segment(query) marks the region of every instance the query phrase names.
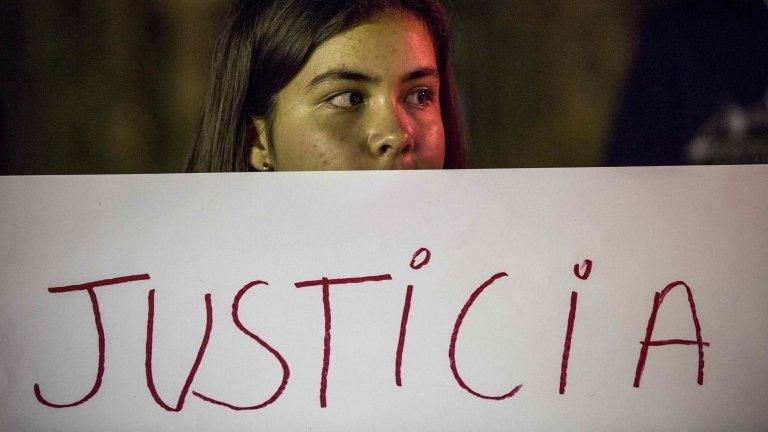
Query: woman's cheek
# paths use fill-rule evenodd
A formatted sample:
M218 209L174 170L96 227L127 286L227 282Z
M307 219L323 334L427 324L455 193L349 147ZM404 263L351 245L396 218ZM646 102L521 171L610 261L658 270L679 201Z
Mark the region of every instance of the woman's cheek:
M297 107L290 111L278 110L277 120L274 127L275 133L274 137L276 152L280 169L289 171L294 170L326 170L336 168L340 160L337 153L338 145L338 138L333 131L333 125L329 124L328 120L310 108Z
M333 169L355 169L362 168L359 164L359 134L355 127L346 122L335 119L324 119L315 123L311 127L306 129L304 144L305 157L311 155L312 163L310 169L328 170Z
M370 168L370 166L365 166L364 162L369 162L372 157L370 150L367 145L368 139L367 135L368 129L363 119L353 114L343 114L326 119L320 128L323 132L323 140L328 143L329 151L332 150L350 164L344 168L351 169L361 169Z
M438 115L437 119L432 117L422 120L416 133L417 153L418 157L417 168L424 169L439 169L443 168L445 155L445 135L442 120Z

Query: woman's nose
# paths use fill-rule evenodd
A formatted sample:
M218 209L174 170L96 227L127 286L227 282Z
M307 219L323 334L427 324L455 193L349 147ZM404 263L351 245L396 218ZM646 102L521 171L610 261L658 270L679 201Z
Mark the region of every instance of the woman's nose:
M395 104L386 103L380 106L372 113L371 124L368 136L368 146L373 156L384 163L391 162L399 165L403 163L403 159L411 159L410 154L413 150L414 145L410 122L407 114Z

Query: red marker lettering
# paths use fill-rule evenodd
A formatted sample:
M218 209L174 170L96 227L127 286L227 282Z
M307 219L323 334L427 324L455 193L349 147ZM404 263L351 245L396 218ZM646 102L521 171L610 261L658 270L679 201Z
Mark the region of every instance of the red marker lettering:
M567 382L567 374L570 351L573 331L575 322L575 318L577 306L577 302L578 294L574 290L571 294L570 307L563 352L562 356L559 392L561 395L565 393Z
M406 334L406 330L409 314L413 289L413 285L408 285L405 296L402 314L398 342L396 350L395 371L395 381L397 386L402 386L401 370L402 362L402 358L404 347Z
M392 280L391 275L387 274L381 275L346 278L329 279L325 277L319 280L304 281L295 283L295 288L300 288L321 286L324 312L324 327L325 331L324 340L324 346L320 388L320 406L324 409L327 405L327 400L326 396L327 388L327 379L329 370L331 349L331 320L330 285L348 284Z
M208 402L226 407L236 411L261 409L273 403L281 396L285 389L289 380L290 372L288 364L282 355L265 341L245 327L242 323L239 316L239 304L242 298L248 290L257 285L269 285L266 282L257 280L249 283L239 290L235 297L232 307L232 315L233 321L238 329L253 339L269 352L277 359L281 366L283 371L283 377L280 385L270 398L258 404L249 406L238 406L217 400L195 391L192 391L194 395Z
M570 307L563 352L562 356L561 367L559 394L564 395L567 383L567 375L573 331L574 329L578 295L576 291L572 291L570 303ZM582 273L579 264L575 264L573 268L574 275L579 279L585 280L590 276L592 265L592 261L586 258L581 265Z
M92 307L98 340L98 364L96 378L91 390L82 398L74 402L61 404L50 402L44 398L38 384L34 384L34 395L41 404L54 408L66 408L81 405L96 395L100 388L105 370L105 336L97 297L94 290L95 288L142 280L150 280L149 274L141 274L102 280L76 285L48 288L49 293L58 293L84 291L88 293Z
M651 312L647 326L645 338L641 343L641 348L635 375L634 386L639 388L640 382L647 357L649 347L653 346L676 345L696 345L698 350L697 383L703 386L704 362L704 356L703 347L711 344L702 341L701 329L691 288L684 281L677 281L669 284L660 292L656 292L654 298ZM696 340L674 339L651 341L658 311L665 297L670 291L679 286L684 286L687 292L687 295L695 330Z
M428 264L431 258L431 252L426 248L421 247L413 255L410 263L410 267L415 270L417 270Z
M493 396L485 395L475 391L467 385L461 377L456 366L455 349L459 331L463 321L467 313L475 301L484 290L498 279L509 275L506 273L502 272L494 275L477 288L471 295L460 312L456 320L450 340L449 353L450 366L454 377L458 384L469 393L480 398L494 400L503 400L513 396L521 389L522 384L515 387L507 393L497 396Z
M213 324L211 294L205 294L204 298L206 310L206 325L202 341L199 348L197 355L184 384L175 406L171 406L167 404L162 400L157 391L154 382L152 368L153 334L154 320L154 298L155 290L150 290L148 294L148 312L147 327L145 367L146 379L148 388L155 402L167 411L178 412L182 410L186 396L193 381L197 371L201 363L208 344Z
M397 386L402 386L402 378L401 373L402 359L405 341L407 324L410 310L413 286L408 284L405 296L401 320L398 342L396 350L395 369L395 381ZM431 257L431 253L428 249L421 247L413 255L410 263L410 267L415 270L420 269L429 263Z
M573 268L574 275L578 278L582 280L586 280L589 276L591 271L592 265L592 261L589 259L585 259L581 265L575 264Z

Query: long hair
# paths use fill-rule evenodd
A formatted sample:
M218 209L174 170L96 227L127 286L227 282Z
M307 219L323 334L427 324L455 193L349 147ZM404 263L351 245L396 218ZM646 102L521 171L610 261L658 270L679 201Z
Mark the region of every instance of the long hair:
M210 83L203 108L198 135L187 160L186 172L225 172L250 170L249 158L252 135L252 118L268 118L275 102L276 94L296 76L318 46L330 38L381 12L388 10L402 10L413 14L425 23L434 43L441 88L440 101L445 138L445 168L462 168L464 163L465 135L459 112L451 60L450 35L446 11L438 0L237 0L229 15L225 25L216 42L210 77Z

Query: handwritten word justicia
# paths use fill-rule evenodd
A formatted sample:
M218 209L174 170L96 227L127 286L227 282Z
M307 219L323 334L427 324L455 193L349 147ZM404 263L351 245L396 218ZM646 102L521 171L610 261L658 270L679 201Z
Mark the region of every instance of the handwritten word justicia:
M697 384L704 385L704 347L711 344L702 340L702 332L691 287L683 281L676 281L668 284L662 291L654 293L651 309L638 357L633 386L639 387L650 348L671 345L686 345L695 347L698 351ZM89 296L98 342L98 363L95 380L90 390L82 397L72 402L59 403L51 401L44 396L40 384L33 384L34 395L39 403L52 408L68 408L84 404L97 394L101 386L106 366L105 346L106 340L96 289L132 282L150 280L149 274L137 274L48 289L49 293L84 293ZM175 412L181 411L203 360L213 329L213 309L211 293L204 294L205 312L205 329L194 361L175 402L166 401L157 392L153 370L153 340L155 316L155 289L150 289L147 295L148 308L146 327L145 360L145 375L147 389L157 405L168 411ZM294 282L297 289L317 288L322 291L322 304L324 319L324 337L319 389L319 407L327 407L328 376L331 365L332 311L330 292L333 287L351 284L372 284L393 279L389 273L354 277L321 277L317 279ZM290 379L290 366L284 356L259 335L246 327L240 319L239 306L244 296L251 290L268 285L267 281L255 280L247 283L235 294L232 304L231 319L236 328L271 354L282 369L282 379L270 397L253 405L238 405L193 390L192 394L203 401L237 411L262 409L277 401L285 391ZM653 334L658 312L666 296L673 290L683 288L686 292L696 336L696 340L680 339L653 340ZM483 394L475 390L463 379L456 361L456 349L463 321L477 299L498 280L508 276L507 272L499 272L490 276L473 291L458 312L448 344L448 355L451 372L458 386L477 398L499 401L510 398L522 390L523 384L514 385L509 391L499 395ZM563 346L558 392L561 396L566 393L568 368L573 336L576 326L578 293L572 290ZM406 343L407 329L414 287L410 283L406 289L402 310L398 341L395 349L394 376L395 386L402 387L402 361ZM431 252L425 248L420 248L411 256L410 269L419 270L430 262ZM573 274L578 280L585 281L589 278L594 263L587 259L573 266Z

